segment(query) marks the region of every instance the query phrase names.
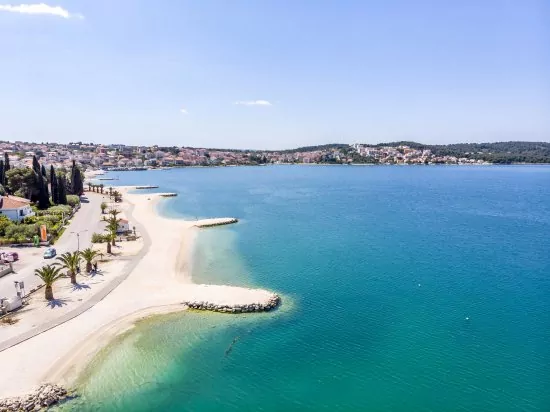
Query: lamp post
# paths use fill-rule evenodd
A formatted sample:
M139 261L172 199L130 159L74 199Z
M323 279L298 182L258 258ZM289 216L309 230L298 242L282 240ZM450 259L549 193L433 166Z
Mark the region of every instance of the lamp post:
M74 232L74 231L70 233L75 233L77 236L77 251L79 251L79 239L80 233L86 232L89 230L85 229L87 230L77 231L79 232Z

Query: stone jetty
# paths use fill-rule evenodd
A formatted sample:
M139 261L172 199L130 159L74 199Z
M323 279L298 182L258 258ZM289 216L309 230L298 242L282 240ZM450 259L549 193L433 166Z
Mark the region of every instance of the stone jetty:
M192 309L213 311L225 313L240 313L269 311L277 307L281 301L280 297L276 293L263 289L258 289L221 285L191 284L186 286L185 290L182 296L182 303Z
M67 390L60 386L51 384L45 384L40 386L37 390L30 394L18 397L4 399L0 400L0 412L23 411L36 411L46 409L50 406L55 404L69 396Z
M199 220L194 223L194 226L202 228L212 227L217 226L230 224L237 223L239 219L235 218L215 218L211 219L205 219Z
M157 195L161 197L176 197L177 195L177 193L158 193Z
M159 187L160 186L152 185L144 185L142 186L136 186L135 189L138 190L151 189L155 189Z
M239 313L262 312L269 311L277 307L280 302L280 297L274 293L273 295L267 302L246 304L218 304L206 301L186 301L182 303L192 309L214 311L224 313Z

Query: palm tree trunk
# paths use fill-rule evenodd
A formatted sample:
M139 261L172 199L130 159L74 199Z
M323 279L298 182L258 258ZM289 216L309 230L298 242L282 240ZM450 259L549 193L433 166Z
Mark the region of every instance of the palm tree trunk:
M86 262L86 269L87 273L90 273L92 270L92 265L91 260L90 262Z
M50 286L46 285L45 290L45 299L48 300L52 300L54 299L53 294L53 290L51 284Z
M111 254L111 244L108 240L107 245L107 253L110 254Z
M78 283L76 281L76 273L75 273L71 271L70 274L71 283L74 284Z
M116 246L115 239L115 237L113 237L112 242L112 246Z

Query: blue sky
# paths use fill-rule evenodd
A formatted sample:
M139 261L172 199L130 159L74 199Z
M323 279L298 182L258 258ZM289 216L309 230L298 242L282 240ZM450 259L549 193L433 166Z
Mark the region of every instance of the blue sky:
M406 139L429 143L516 140L550 141L550 2L543 0L379 1L269 0L155 0L78 0L20 4L0 0L0 139L9 140L145 144L272 149L333 142L360 142L373 143Z

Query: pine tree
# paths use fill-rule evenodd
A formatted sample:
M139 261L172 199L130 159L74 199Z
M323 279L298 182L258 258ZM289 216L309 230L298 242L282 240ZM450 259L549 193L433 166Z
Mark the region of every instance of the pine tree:
M51 165L50 168L50 181L51 191L52 201L54 204L58 204L59 202L58 190L57 185L57 179L53 165Z

